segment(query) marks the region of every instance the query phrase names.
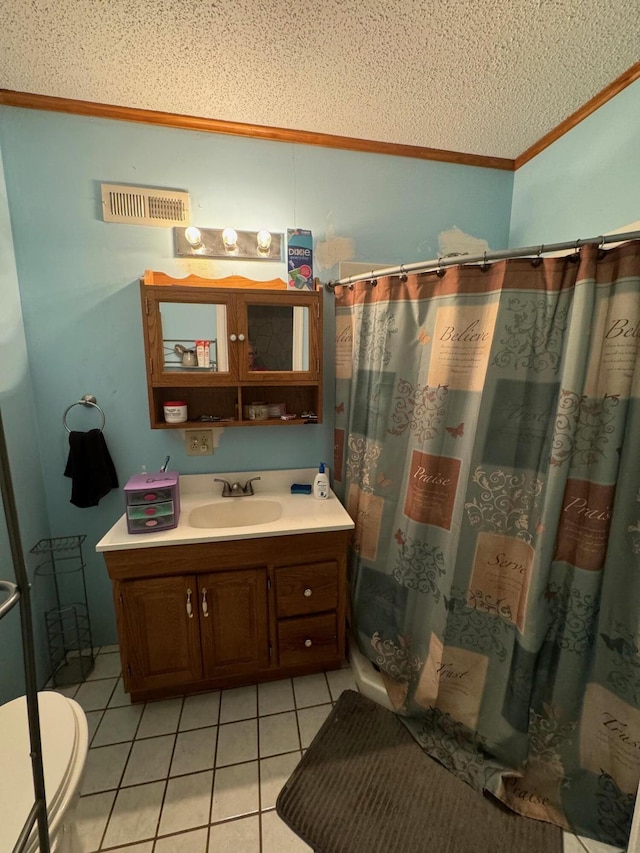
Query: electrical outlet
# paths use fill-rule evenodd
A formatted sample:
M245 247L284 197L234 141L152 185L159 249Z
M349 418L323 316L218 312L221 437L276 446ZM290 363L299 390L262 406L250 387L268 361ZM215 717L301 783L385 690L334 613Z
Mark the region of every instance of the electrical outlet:
M191 456L212 455L214 451L213 446L213 435L212 430L186 430L186 451L187 455Z

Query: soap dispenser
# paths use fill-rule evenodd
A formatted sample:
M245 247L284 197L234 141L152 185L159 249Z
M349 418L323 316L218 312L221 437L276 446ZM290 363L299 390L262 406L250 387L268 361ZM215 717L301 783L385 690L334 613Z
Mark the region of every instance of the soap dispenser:
M330 489L328 475L325 471L325 462L320 462L319 470L314 480L313 490L313 494L316 499L328 499Z

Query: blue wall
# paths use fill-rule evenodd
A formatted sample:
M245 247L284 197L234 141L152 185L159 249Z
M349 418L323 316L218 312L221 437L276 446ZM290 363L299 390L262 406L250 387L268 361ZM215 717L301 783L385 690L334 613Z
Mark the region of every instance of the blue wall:
M596 236L640 220L640 81L636 81L521 168L515 174L509 246L515 247L567 241Z
M0 408L9 456L10 475L19 519L18 537L32 587L31 593L36 657L41 681L47 678L47 648L44 636L42 613L52 606L50 583L45 579L34 576L35 562L28 550L40 540L50 536L46 500L38 442L36 418L13 247L8 203L0 150ZM15 607L0 623L0 704L24 690L19 608ZM15 582L16 578L9 541L8 520L0 500L0 578Z
M154 471L170 453L172 466L184 473L310 466L333 455L333 296L325 292L325 404L323 425L286 428L226 429L213 457L187 457L178 434L149 429L138 285L138 279L146 268L183 276L192 272L213 278L236 274L262 279L285 275L285 265L244 262L185 261L174 258L172 229L103 223L100 200L100 182L124 183L189 190L194 224L206 227L232 226L242 229L303 227L312 229L317 256L320 243L330 250L338 237L353 241L353 260L384 264L409 263L438 255L438 233L456 227L498 249L507 243L513 179L511 172L255 140L29 110L0 108L0 137L29 364L21 353L25 382L34 388L23 393L25 432L14 428L10 448L23 506L32 498L34 467L43 466L37 482L39 514L49 520L53 536L87 534L87 572L94 638L98 645L117 641L110 585L102 557L92 552L96 543L123 511L120 492L111 492L96 508L78 509L69 503L70 481L62 476L69 445L61 420L65 408L83 394L92 392L106 413L105 436L122 484L143 465ZM96 426L95 413L75 407L73 427L81 430ZM314 270L325 281L337 275L336 267ZM16 272L8 285L12 302L17 302ZM0 236L10 245L9 227L0 218ZM27 545L44 535L31 526ZM23 337L20 317L15 317L14 334Z

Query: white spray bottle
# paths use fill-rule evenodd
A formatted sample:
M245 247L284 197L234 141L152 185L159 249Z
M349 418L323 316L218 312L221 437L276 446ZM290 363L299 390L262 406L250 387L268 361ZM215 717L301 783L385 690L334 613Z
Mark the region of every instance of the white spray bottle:
M327 499L329 496L330 487L329 482L328 475L325 471L325 462L320 462L319 470L315 477L313 487L313 494L316 499Z

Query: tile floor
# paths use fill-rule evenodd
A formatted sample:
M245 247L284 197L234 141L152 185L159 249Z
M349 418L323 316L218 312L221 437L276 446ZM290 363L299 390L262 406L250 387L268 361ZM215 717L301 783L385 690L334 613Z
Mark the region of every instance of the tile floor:
M300 853L311 849L286 827L275 811L275 798L344 688L358 689L349 668L308 676L132 706L122 687L118 646L100 648L91 676L82 684L59 690L83 706L89 725L89 752L76 820L84 852L117 851L124 853ZM588 839L579 839L565 834L564 853L612 853L615 849Z
M59 689L82 705L88 719L90 748L76 817L85 853L112 850L133 853L294 853L311 849L286 827L274 810L277 795L344 688L356 688L350 669L179 698L131 705L122 687L118 647L101 648L92 672L84 684Z

